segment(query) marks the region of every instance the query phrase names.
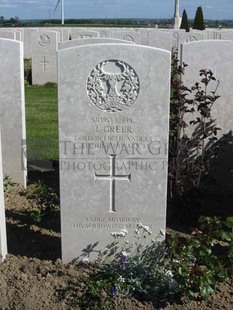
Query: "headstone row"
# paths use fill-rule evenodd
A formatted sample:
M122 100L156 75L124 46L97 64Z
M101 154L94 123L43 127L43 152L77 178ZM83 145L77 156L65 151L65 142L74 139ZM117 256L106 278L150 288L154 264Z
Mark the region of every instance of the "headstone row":
M32 30L25 30L24 35L25 58L32 58L32 84L44 84L48 82L57 82L57 74L56 55L57 49L65 48L64 46L72 46L84 44L82 43L77 40L86 40L84 39L95 40L101 42L110 43L110 40L122 40L122 43L126 42L164 49L170 51L174 48L178 49L178 53L180 53L180 47L182 43L211 39L215 39L219 36L213 31L201 31L193 30L189 32L182 30L167 29L161 30L150 28L126 29L128 28L74 28L60 29L32 28Z

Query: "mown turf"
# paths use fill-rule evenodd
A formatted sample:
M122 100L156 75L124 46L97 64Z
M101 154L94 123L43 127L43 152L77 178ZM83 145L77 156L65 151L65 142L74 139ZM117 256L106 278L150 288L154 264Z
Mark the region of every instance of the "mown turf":
M58 160L58 115L57 92L57 85L52 84L47 86L26 86L25 89L26 111L26 119L27 141L28 159L41 159Z

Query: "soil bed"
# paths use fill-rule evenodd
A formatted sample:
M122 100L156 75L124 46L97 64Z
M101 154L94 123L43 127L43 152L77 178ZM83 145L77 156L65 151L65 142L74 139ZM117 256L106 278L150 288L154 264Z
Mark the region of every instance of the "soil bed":
M85 273L89 272L88 267L78 267L71 265L63 265L60 258L61 254L60 217L59 208L54 208L52 212L44 213L43 220L39 223L35 223L32 218L32 212L38 209L38 201L26 198L26 191L21 188L17 188L5 193L6 201L7 234L8 240L8 255L4 263L0 265L0 309L31 310L76 309L80 309L75 301L82 296L83 286L82 279ZM214 294L207 301L177 300L169 304L156 306L149 302L145 302L139 301L133 298L123 298L113 297L107 309L127 309L131 310L142 309L146 310L157 309L164 309L168 310L173 309L233 309L233 292L231 283L227 282L218 286ZM76 293L69 292L69 288L76 286ZM169 234L174 230L169 228Z

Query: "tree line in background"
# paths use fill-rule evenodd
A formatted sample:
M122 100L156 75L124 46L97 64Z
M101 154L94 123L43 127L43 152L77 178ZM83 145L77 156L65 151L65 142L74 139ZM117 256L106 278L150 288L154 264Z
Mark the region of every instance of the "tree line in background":
M191 28L198 30L205 30L205 25L203 13L202 8L203 7L199 6L196 11L195 18L194 17L193 27ZM184 10L182 15L182 19L180 29L185 29L187 33L188 32L190 31L190 27L188 18L186 10Z
M171 19L150 19L143 18L141 19L136 18L134 19L121 19L117 18L113 19L76 19L65 19L65 26L75 25L79 26L92 27L98 26L105 27L118 27L122 26L131 27L146 27L171 28ZM206 27L211 28L217 28L221 27L226 28L233 28L233 20L208 20L204 21L203 13L200 5L196 11L194 20L189 21L186 10L183 11L181 24L180 29L185 29L188 33L190 30L190 24L193 29L201 30L205 30ZM22 20L17 16L12 17L8 19L4 18L4 16L0 16L0 27L37 27L60 26L60 20L56 19L27 20Z

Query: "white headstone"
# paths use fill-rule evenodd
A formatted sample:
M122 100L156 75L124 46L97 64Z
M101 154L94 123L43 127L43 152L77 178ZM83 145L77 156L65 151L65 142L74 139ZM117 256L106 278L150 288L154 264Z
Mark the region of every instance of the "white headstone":
M104 38L111 38L112 29L110 28L96 28L95 30L99 32L99 37Z
M164 49L170 51L172 50L172 33L170 32L160 31L156 29L153 29L148 32L148 46Z
M231 30L227 30L229 31L224 31L220 32L220 39L223 40L233 40L233 31Z
M32 84L42 85L48 82L52 82L57 83L57 71L56 54L58 47L59 37L59 33L54 31L36 31L31 34L32 40Z
M0 99L0 122L2 130L2 135L3 169L4 174L9 176L16 182L26 187L26 179L27 175L26 164L26 150L25 152L26 145L25 104L24 87L24 74L23 51L23 44L22 42L5 39L0 39L0 59L2 59L0 67L0 80L1 84Z
M0 28L0 32L1 38L5 38L12 39L20 41L23 41L23 29L17 28Z
M130 42L118 39L108 38L93 38L89 39L85 38L87 39L76 39L63 42L59 43L58 48L58 49L62 49L67 48L74 47L82 45L96 44L105 43L117 43L121 44L122 43L129 44Z
M37 28L24 28L24 58L26 59L30 59L32 56L32 32L37 32L40 30Z
M95 31L87 29L72 28L71 34L71 38L74 39L92 38L95 38L99 37L99 32L97 31Z
M16 33L12 31L6 30L0 30L0 38L4 38L14 40L16 40Z
M0 136L0 263L2 263L6 256L7 252L7 247L6 228L5 214L4 201L4 197L3 180L2 163L2 159L1 140L1 133Z
M112 32L112 38L117 38L123 40L124 40L138 44L141 44L141 34L140 32L136 30L118 29L113 29Z
M54 31L59 33L59 43L65 41L69 40L70 32L69 28L55 27L51 28L47 28L41 29L39 30L43 31L41 30L46 31Z
M155 234L165 227L166 211L168 122L169 117L170 67L170 52L143 46L124 44L92 44L58 51L59 130L60 148L60 184L61 206L62 254L63 261L67 263L76 258L80 260L87 254L92 261L97 250L104 249L112 240L110 233L124 228L132 232L140 222L151 227ZM89 254L84 252L93 246Z

